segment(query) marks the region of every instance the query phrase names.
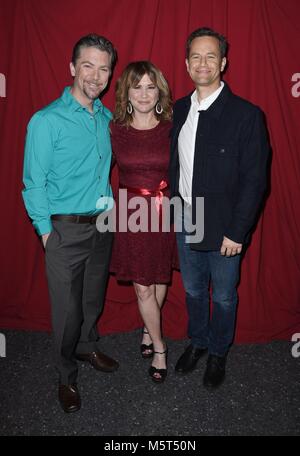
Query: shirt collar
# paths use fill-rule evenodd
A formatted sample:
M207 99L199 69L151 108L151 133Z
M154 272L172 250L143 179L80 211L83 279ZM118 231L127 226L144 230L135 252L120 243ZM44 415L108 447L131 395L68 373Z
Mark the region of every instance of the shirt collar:
M193 107L194 107L198 110L207 110L218 97L220 94L224 86L224 82L220 80L220 87L207 97L203 99L199 102L198 99L196 89L193 93L191 97L191 102Z
M73 96L70 91L72 89L69 85L67 88L66 86L61 97L63 102L70 108L72 112L74 112L78 110L82 110L87 109L79 103ZM93 114L95 114L99 111L103 112L103 106L100 100L97 98L98 99L94 100L93 107Z

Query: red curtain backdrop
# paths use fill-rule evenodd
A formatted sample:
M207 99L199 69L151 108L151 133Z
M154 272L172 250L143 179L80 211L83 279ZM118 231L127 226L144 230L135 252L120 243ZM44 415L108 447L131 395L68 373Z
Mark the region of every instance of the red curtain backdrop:
M212 27L226 35L230 43L229 64L225 77L234 92L260 106L266 114L272 147L271 192L242 264L236 337L235 342L264 342L276 339L287 339L300 330L300 253L299 244L300 222L300 159L299 154L300 132L300 60L299 56L300 28L299 24L300 4L297 0L90 0L0 0L0 143L1 147L0 160L1 255L0 328L51 330L50 306L45 275L43 249L26 215L21 196L24 141L26 126L33 113L59 96L65 86L73 83L68 70L73 45L82 35L93 32L107 36L118 49L119 59L109 91L102 101L112 110L114 106L114 88L116 80L128 62L140 59L149 59L161 68L168 80L175 100L193 89L185 68L185 41L191 31L203 25ZM105 309L99 326L102 333L129 331L141 326L134 292L131 286L119 286L112 276L109 282ZM165 335L175 338L185 337L187 318L180 272L175 272L163 313Z

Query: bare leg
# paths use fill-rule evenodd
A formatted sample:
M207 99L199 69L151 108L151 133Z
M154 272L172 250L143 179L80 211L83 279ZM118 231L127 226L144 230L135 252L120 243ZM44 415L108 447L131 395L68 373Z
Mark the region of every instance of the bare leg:
M161 329L161 318L160 307L157 300L155 291L156 285L145 286L135 283L134 284L135 291L137 295L139 308L144 324L148 331L154 346L154 350L158 352L163 352L166 347L164 342L162 338ZM166 369L166 357L161 355L154 355L152 365L159 369Z
M158 305L161 310L162 307L166 296L167 290L167 285L165 284L156 284L154 285L155 289L155 294ZM152 338L151 340L150 334L143 334L142 342L143 344L150 345L152 342ZM146 331L147 329L149 333L149 331L146 326Z
M167 285L165 284L156 284L155 287L155 292L157 301L160 308L162 308L166 296L167 290Z

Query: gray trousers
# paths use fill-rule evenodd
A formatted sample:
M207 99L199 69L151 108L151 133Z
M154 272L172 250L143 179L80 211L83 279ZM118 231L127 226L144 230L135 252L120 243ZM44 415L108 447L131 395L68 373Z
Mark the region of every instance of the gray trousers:
M111 232L99 233L95 224L83 223L82 224L63 221L52 221L53 229L48 238L45 250L46 268L52 312L52 324L56 356L56 366L58 370L60 384L71 384L76 383L78 371L77 363L75 359L75 353L87 353L98 350L98 335L96 324L102 310L105 296L113 236Z

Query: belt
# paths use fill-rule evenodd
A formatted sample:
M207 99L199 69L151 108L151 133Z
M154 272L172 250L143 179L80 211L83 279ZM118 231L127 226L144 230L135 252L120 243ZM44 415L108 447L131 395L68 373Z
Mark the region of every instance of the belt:
M164 180L162 180L159 185L158 188L154 189L136 188L126 186L122 184L119 184L119 188L124 189L126 189L131 193L143 196L151 196L155 197L155 204L159 219L159 225L161 228L162 224L162 205L164 194L163 192L168 189L168 183Z
M96 224L96 222L98 215L93 216L81 215L62 215L54 214L56 215L51 215L51 219L54 220L67 222L78 223L83 223Z
M162 200L164 195L163 192L164 190L168 189L168 183L164 180L162 180L159 185L157 189L151 189L153 190L142 188L135 188L123 185L124 184L119 183L119 188L123 189L127 189L130 193L132 193L143 196L151 196L155 197L155 202L156 208L159 214L161 215L162 205Z

